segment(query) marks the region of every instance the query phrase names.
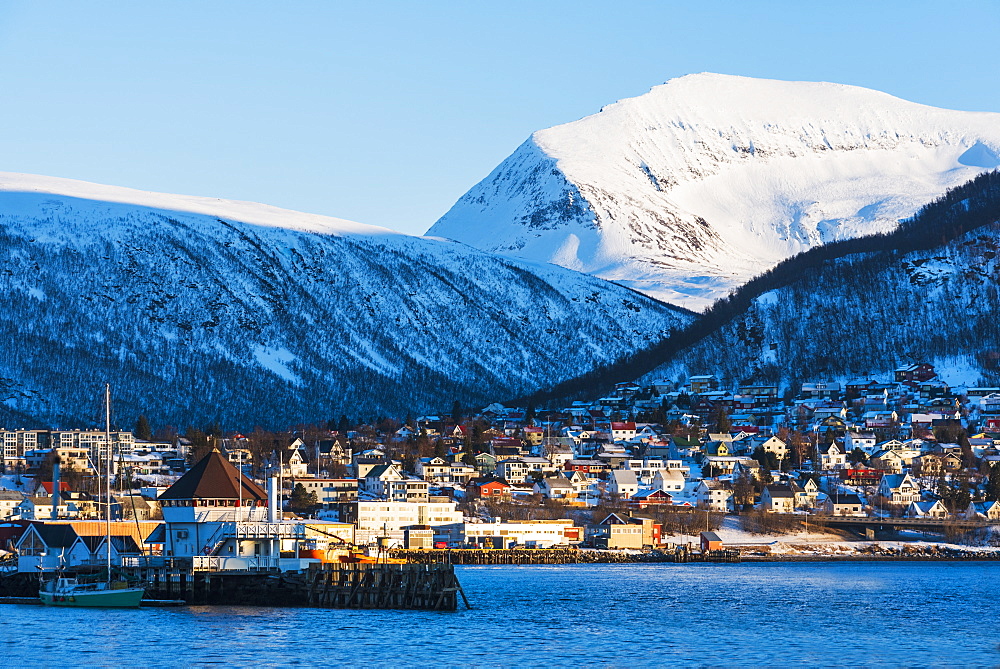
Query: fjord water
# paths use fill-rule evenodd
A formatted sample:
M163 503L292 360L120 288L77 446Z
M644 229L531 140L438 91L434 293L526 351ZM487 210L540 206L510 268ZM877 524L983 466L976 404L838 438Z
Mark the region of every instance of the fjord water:
M105 611L8 605L0 608L0 650L7 666L33 665L172 666L222 664L231 666L312 665L417 666L651 666L672 663L690 665L986 666L1000 663L996 580L1000 564L988 562L746 563L736 565L688 564L458 567L459 576L474 608L453 613L229 607L202 607Z

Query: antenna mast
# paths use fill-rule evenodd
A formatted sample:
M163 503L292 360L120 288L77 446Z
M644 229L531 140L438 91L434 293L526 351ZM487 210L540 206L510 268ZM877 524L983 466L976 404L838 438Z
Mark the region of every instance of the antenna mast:
M110 430L110 384L106 383L105 394L105 420L106 456L107 477L106 482L107 492L105 516L106 520L107 577L109 584L111 579L111 479L112 475L111 471L112 453Z

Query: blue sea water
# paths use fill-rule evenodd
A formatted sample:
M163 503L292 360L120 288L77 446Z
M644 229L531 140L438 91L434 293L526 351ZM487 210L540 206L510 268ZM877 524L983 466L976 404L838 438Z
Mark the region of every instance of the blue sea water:
M200 607L111 611L7 605L0 607L0 654L6 666L290 666L599 666L603 667L690 666L994 666L1000 664L1000 607L996 595L1000 564L988 562L670 564L458 567L457 573L474 608L453 613L230 607Z

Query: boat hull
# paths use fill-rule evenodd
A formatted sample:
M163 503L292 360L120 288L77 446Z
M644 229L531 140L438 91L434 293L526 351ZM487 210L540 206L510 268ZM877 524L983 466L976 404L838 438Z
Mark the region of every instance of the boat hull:
M39 596L42 603L49 606L78 607L131 608L138 608L144 594L144 588L126 588L115 590L104 590L80 592L52 592L40 591Z

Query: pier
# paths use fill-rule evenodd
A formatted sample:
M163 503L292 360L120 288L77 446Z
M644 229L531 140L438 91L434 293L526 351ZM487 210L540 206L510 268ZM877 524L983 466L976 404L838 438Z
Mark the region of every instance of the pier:
M705 553L690 550L687 545L676 545L663 550L645 551L583 550L572 548L504 549L395 549L390 552L391 557L404 559L411 563L424 564L481 565L508 565L605 564L719 562L735 563L740 561L740 553L734 550L716 550Z
M153 599L181 599L190 604L227 605L307 606L331 608L438 610L457 611L459 597L468 605L452 564L397 564L325 563L311 565L307 570L291 572L257 571L198 571L171 566L155 567L134 567L126 570L132 578L147 583L147 597Z
M330 563L312 565L306 570L286 572L272 571L196 571L182 560L159 559L146 566L123 567L115 571L129 581L143 583L146 587L144 605L163 606L182 604L268 606L456 611L461 600L467 608L471 608L451 563L403 564ZM14 573L0 576L0 603L18 603L24 600L38 601L38 578L36 574Z

